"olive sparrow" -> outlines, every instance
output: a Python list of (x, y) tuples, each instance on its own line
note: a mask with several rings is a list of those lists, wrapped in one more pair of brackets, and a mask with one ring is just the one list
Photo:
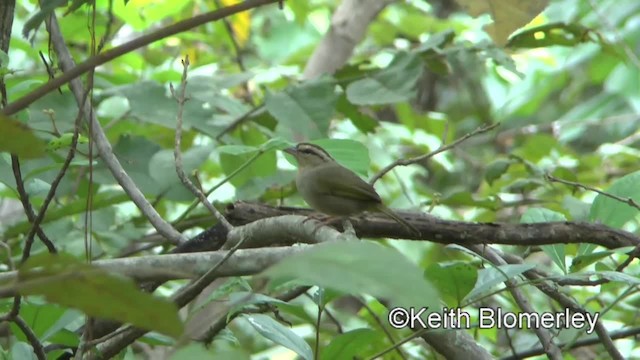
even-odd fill
[(305, 201), (314, 209), (330, 216), (347, 217), (359, 214), (366, 211), (382, 212), (415, 234), (420, 235), (419, 230), (401, 218), (383, 204), (381, 199), (372, 186), (363, 180), (352, 171), (344, 167), (337, 162), (323, 149), (316, 145), (308, 143), (300, 143), (293, 147), (282, 150), (296, 158), (298, 165), (298, 170), (296, 180), (297, 189)]

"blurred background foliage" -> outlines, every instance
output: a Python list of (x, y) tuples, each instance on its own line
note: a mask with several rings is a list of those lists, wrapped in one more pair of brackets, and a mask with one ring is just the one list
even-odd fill
[[(501, 7), (494, 14), (470, 15), (476, 11), (447, 0), (409, 0), (391, 4), (378, 15), (346, 65), (331, 76), (304, 80), (302, 73), (311, 54), (329, 27), (336, 1), (286, 1), (283, 10), (269, 5), (175, 35), (110, 61), (96, 69), (93, 96), (98, 118), (124, 167), (166, 220), (177, 219), (194, 198), (175, 177), (172, 152), (177, 106), (169, 91), (169, 83), (179, 84), (184, 56), (191, 58), (183, 146), (186, 171), (195, 171), (205, 190), (229, 176), (247, 161), (252, 163), (209, 197), (221, 206), (235, 200), (258, 201), (276, 205), (304, 205), (293, 189), (294, 166), (266, 142), (271, 139), (324, 141), (328, 149), (345, 164), (367, 178), (394, 160), (424, 154), (481, 126), (500, 121), (500, 126), (428, 161), (395, 169), (375, 185), (389, 207), (424, 211), (445, 219), (484, 222), (594, 221), (636, 232), (637, 212), (620, 203), (596, 198), (597, 193), (548, 181), (546, 174), (629, 197), (636, 196), (640, 109), (640, 1), (552, 0), (542, 13), (502, 32), (515, 32), (508, 41), (499, 34), (502, 29), (486, 28), (492, 17), (510, 17), (527, 6), (524, 2)], [(93, 191), (92, 227), (94, 259), (116, 257), (152, 229), (98, 158), (89, 174), (88, 145), (85, 141), (59, 189), (42, 226), (61, 251), (83, 258), (87, 191)], [(173, 22), (231, 4), (232, 0), (162, 1), (134, 0), (97, 0), (95, 25), (85, 4), (61, 17), (66, 7), (57, 8), (63, 36), (77, 62), (90, 56), (90, 27), (107, 49)], [(22, 161), (23, 175), (30, 198), (36, 207), (41, 203), (70, 145), (63, 140), (72, 130), (78, 107), (66, 86), (38, 100), (16, 116), (50, 145), (46, 157)], [(35, 1), (18, 1), (8, 60), (1, 63), (10, 103), (49, 79), (42, 57), (58, 72), (43, 24), (33, 25), (39, 7)], [(612, 330), (629, 326), (637, 316), (637, 289), (622, 281), (595, 287), (572, 287), (570, 295), (593, 312), (607, 309), (605, 325)], [(18, 201), (9, 156), (3, 152), (0, 157), (0, 199), (6, 208), (0, 227), (3, 240), (19, 255), (28, 223), (21, 209), (6, 205)], [(531, 249), (509, 249), (556, 273), (613, 269), (618, 258), (612, 253), (570, 270), (565, 264), (594, 249), (562, 245), (547, 254), (562, 251), (562, 257), (546, 257)], [(291, 354), (255, 333), (241, 318), (218, 341), (233, 351), (292, 359)], [(370, 355), (392, 344), (369, 314), (361, 309), (354, 314), (334, 306), (345, 329), (362, 329), (361, 338), (380, 340), (363, 343), (358, 354)], [(423, 267), (470, 257), (430, 243), (391, 241), (391, 245)], [(284, 310), (298, 334), (313, 343), (314, 303), (309, 299), (299, 299)], [(477, 341), (496, 356), (507, 350), (504, 335), (496, 330), (475, 331)], [(538, 341), (530, 331), (511, 335), (516, 348), (531, 346)], [(46, 330), (68, 312), (48, 304)], [(405, 346), (407, 358), (424, 358), (429, 350), (411, 343)], [(640, 355), (635, 339), (623, 339), (615, 343), (628, 354)], [(591, 347), (566, 356), (600, 358), (602, 348)], [(319, 338), (327, 346), (338, 333), (327, 325)], [(511, 298), (498, 294), (490, 303), (513, 309)], [(546, 299), (537, 292), (531, 300), (538, 309), (550, 309)], [(182, 356), (210, 351), (193, 344), (181, 351)], [(191, 237), (212, 224), (209, 219), (186, 231)], [(161, 242), (146, 252), (158, 254), (171, 247)], [(385, 309), (372, 298), (365, 298), (380, 315)], [(147, 339), (154, 346), (171, 344), (169, 340)], [(207, 213), (200, 207), (186, 216), (197, 217)], [(167, 294), (178, 285), (171, 283), (162, 288)], [(46, 251), (36, 241), (33, 253)], [(78, 312), (67, 325), (82, 320)], [(635, 263), (625, 271), (637, 275)]]

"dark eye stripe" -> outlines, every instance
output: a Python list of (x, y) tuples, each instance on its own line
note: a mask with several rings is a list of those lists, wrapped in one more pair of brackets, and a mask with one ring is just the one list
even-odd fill
[(325, 150), (319, 146), (313, 144), (307, 143), (299, 143), (297, 146), (297, 151), (304, 154), (314, 155), (323, 157), (329, 159), (333, 159), (333, 157)]

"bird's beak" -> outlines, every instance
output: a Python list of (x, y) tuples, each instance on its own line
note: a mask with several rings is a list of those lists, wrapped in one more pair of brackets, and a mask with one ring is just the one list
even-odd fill
[(295, 147), (291, 147), (289, 148), (285, 148), (283, 151), (293, 156), (295, 156), (297, 152)]

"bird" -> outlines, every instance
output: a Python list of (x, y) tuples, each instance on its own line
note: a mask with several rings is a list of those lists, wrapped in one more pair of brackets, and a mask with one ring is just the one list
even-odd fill
[(379, 212), (383, 213), (403, 226), (408, 230), (416, 235), (420, 235), (420, 231), (414, 226), (410, 224), (384, 205), (379, 195), (372, 186), (361, 178), (355, 173), (338, 163), (328, 152), (318, 145), (302, 142), (293, 147), (286, 148), (282, 151), (291, 155), (296, 159), (298, 166), (296, 184), (298, 191), (307, 204), (315, 210), (330, 216), (343, 218), (357, 215), (366, 211)]

